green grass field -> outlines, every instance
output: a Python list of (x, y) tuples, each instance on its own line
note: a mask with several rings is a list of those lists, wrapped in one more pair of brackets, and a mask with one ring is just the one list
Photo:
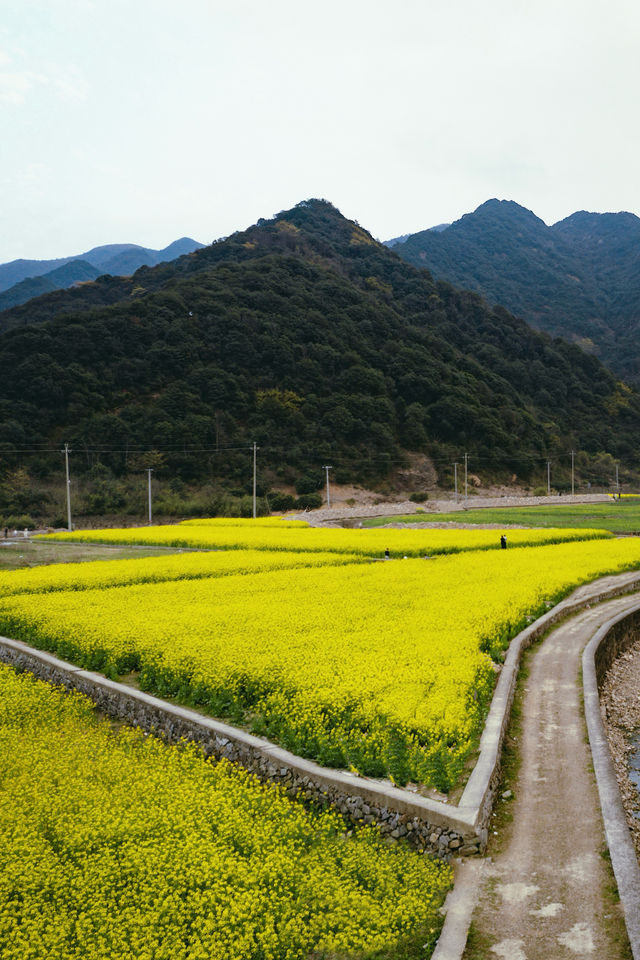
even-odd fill
[(407, 515), (371, 518), (363, 522), (363, 526), (374, 527), (395, 523), (438, 522), (452, 522), (474, 524), (492, 523), (528, 527), (540, 527), (603, 528), (613, 533), (640, 534), (640, 498), (625, 500), (594, 504), (549, 505), (525, 507), (508, 507), (471, 509), (449, 513), (416, 513)]
[(21, 569), (45, 564), (133, 558), (141, 559), (150, 556), (160, 556), (180, 552), (177, 548), (157, 546), (113, 546), (67, 542), (61, 543), (18, 538), (6, 540), (0, 538), (0, 570)]

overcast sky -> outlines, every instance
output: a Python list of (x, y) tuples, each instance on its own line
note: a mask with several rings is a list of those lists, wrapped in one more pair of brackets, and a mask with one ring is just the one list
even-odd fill
[(131, 242), (159, 248), (186, 234), (206, 243), (311, 197), (325, 197), (382, 240), (455, 219), (492, 197), (516, 200), (550, 224), (578, 209), (640, 212), (638, 93), (640, 89), (640, 6), (633, 0), (408, 0), (321, 0), (0, 0), (0, 261), (70, 255), (106, 242)]

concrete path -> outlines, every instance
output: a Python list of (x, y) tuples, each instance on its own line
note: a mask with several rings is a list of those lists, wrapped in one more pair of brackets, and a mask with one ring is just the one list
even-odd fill
[(530, 656), (528, 678), (524, 683), (519, 750), (522, 764), (512, 787), (514, 798), (499, 802), (513, 815), (510, 823), (498, 813), (498, 821), (506, 824), (491, 837), (478, 904), (473, 917), (471, 936), (464, 955), (465, 960), (557, 960), (564, 958), (601, 958), (623, 960), (631, 956), (623, 920), (605, 850), (604, 830), (582, 709), (580, 666), (582, 650), (599, 626), (614, 615), (638, 604), (637, 595), (610, 601), (587, 610), (556, 628)]

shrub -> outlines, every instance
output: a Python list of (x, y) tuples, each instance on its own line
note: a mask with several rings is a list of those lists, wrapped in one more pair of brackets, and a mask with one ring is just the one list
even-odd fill
[(419, 492), (413, 492), (409, 497), (409, 501), (417, 503), (423, 503), (429, 499), (428, 493), (423, 491)]
[(306, 475), (298, 479), (296, 483), (296, 489), (299, 495), (306, 495), (314, 493), (322, 487), (324, 481), (322, 475), (319, 470), (317, 475)]
[[(25, 529), (34, 530), (36, 527), (36, 523), (30, 515), (12, 515), (4, 518), (0, 523), (4, 527), (21, 531)], [(66, 521), (64, 521), (64, 526), (66, 526)]]
[(273, 491), (268, 494), (267, 498), (269, 505), (271, 511), (284, 511), (294, 509), (297, 505), (297, 500), (293, 495), (280, 491)]
[(298, 498), (296, 505), (298, 509), (316, 509), (321, 507), (323, 502), (319, 493), (308, 493)]

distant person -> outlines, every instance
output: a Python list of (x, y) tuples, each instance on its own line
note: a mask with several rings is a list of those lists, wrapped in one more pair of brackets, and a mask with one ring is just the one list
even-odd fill
[(506, 535), (502, 534), (500, 538), (500, 545), (501, 549), (506, 549), (507, 547), (507, 539)]
[(23, 532), (23, 536), (24, 538), (28, 538), (29, 534), (29, 532), (27, 528), (25, 527)]
[(390, 553), (389, 548), (386, 548), (385, 550), (385, 554), (384, 556), (385, 560), (389, 560), (390, 558)]
[(8, 537), (8, 527), (5, 527), (4, 532), (4, 538), (7, 539)]

